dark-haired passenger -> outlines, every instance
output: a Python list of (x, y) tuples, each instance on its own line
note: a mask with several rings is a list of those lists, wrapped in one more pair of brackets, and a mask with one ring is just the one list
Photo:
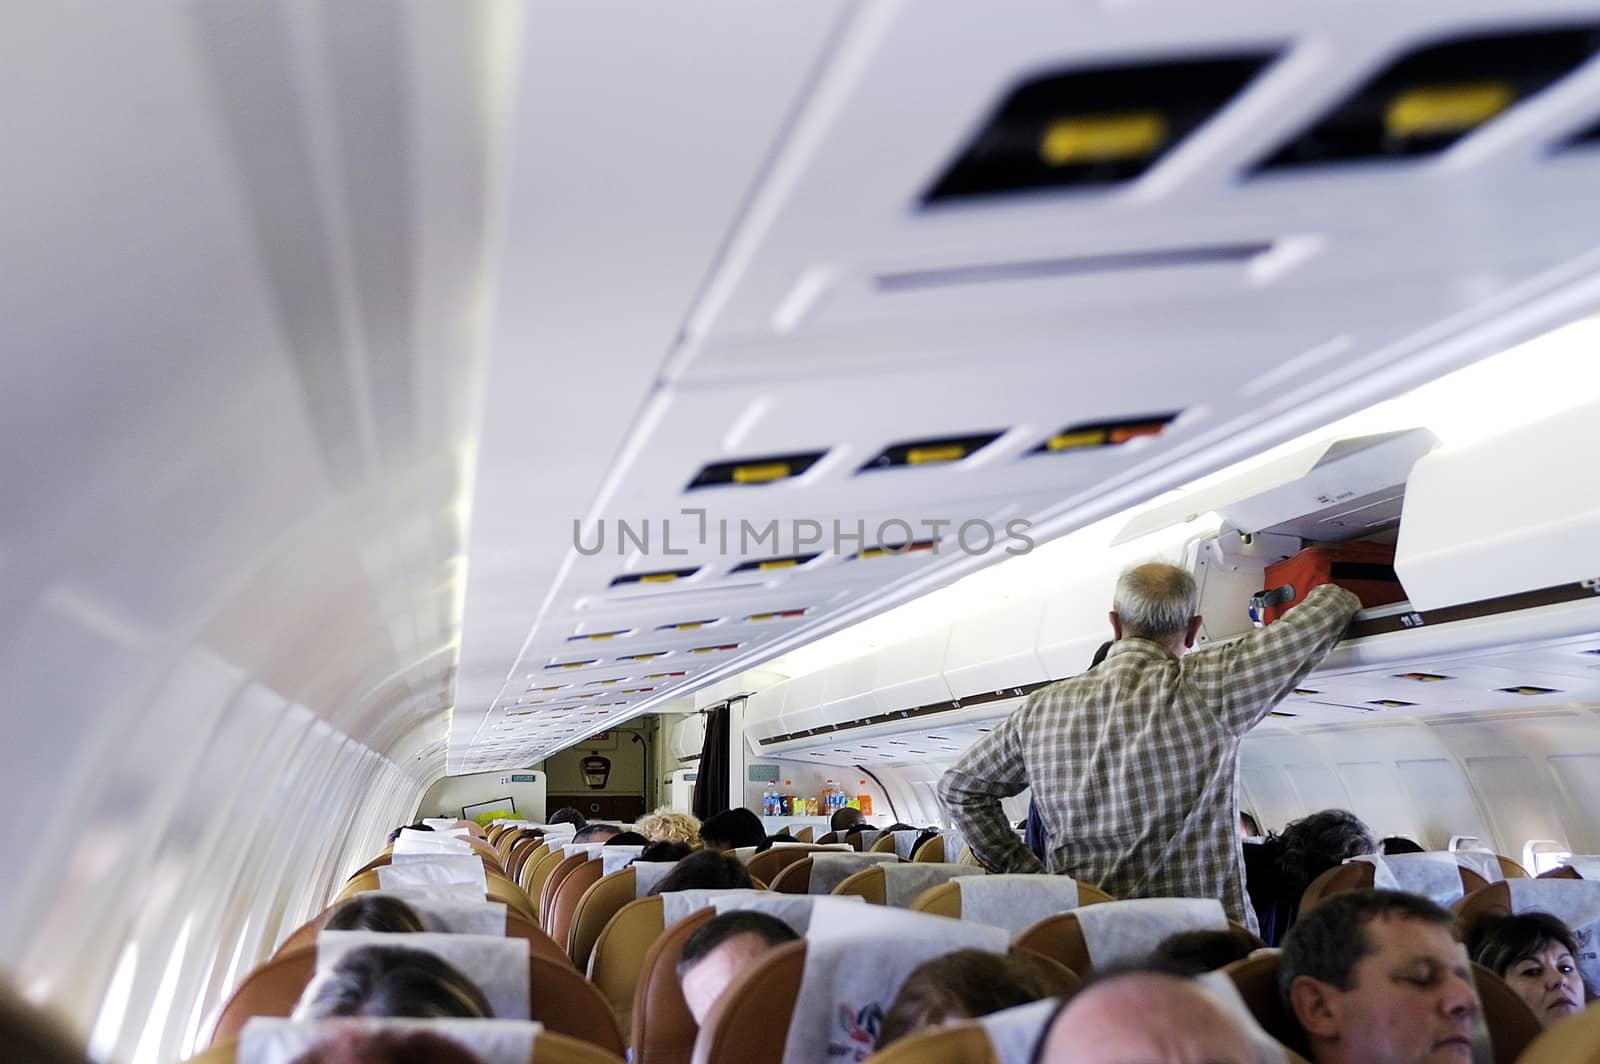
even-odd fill
[(352, 1029), (341, 1031), (296, 1057), (290, 1064), (481, 1064), (480, 1058), (456, 1042), (431, 1032), (423, 1031), (365, 1031)]
[(750, 911), (731, 911), (714, 917), (692, 933), (685, 942), (677, 970), (684, 998), (697, 1024), (701, 1024), (717, 1000), (736, 977), (767, 952), (799, 937), (787, 924), (767, 914)]
[(492, 1018), (492, 1011), (482, 991), (465, 974), (432, 953), (398, 947), (374, 946), (352, 949), (310, 982), (293, 1014), (298, 1020), (348, 1017)]
[(604, 846), (636, 846), (643, 847), (648, 845), (651, 841), (645, 836), (635, 831), (622, 831), (605, 840)]
[(1557, 917), (1540, 911), (1483, 920), (1474, 932), (1469, 951), (1475, 961), (1501, 977), (1523, 999), (1545, 1027), (1582, 1009), (1592, 996), (1577, 966), (1578, 940), (1570, 928)]
[(859, 808), (844, 806), (835, 810), (830, 817), (830, 830), (842, 836), (855, 826), (862, 823), (865, 819)]
[(571, 824), (577, 829), (581, 829), (587, 825), (587, 819), (579, 810), (570, 806), (564, 806), (548, 816), (546, 823), (550, 825), (563, 824)]
[(676, 891), (696, 889), (751, 889), (754, 884), (743, 862), (731, 854), (713, 850), (700, 850), (678, 861), (676, 866), (663, 877), (649, 893), (654, 895)]
[(636, 860), (648, 863), (679, 861), (693, 852), (689, 846), (682, 843), (668, 840), (649, 842), (641, 851)]
[(1352, 812), (1340, 809), (1328, 809), (1305, 816), (1286, 825), (1282, 833), (1268, 836), (1264, 841), (1244, 848), (1247, 892), (1263, 939), (1268, 945), (1278, 945), (1298, 914), (1300, 900), (1309, 884), (1319, 875), (1353, 857), (1376, 853), (1378, 843), (1372, 830)]
[(1385, 856), (1410, 854), (1427, 852), (1423, 846), (1408, 837), (1395, 835), (1383, 838), (1380, 843), (1379, 852)]
[(387, 834), (387, 843), (391, 846), (396, 843), (402, 831), (407, 830), (433, 832), (433, 827), (419, 821), (419, 822), (394, 828)]
[(976, 1018), (1052, 996), (1062, 996), (1076, 989), (1055, 972), (1027, 957), (993, 953), (974, 949), (962, 949), (925, 961), (910, 972), (887, 1009), (879, 1031), (878, 1050), (899, 1039), (927, 1028), (958, 1020)]
[(761, 845), (768, 841), (762, 822), (758, 816), (745, 807), (735, 807), (707, 818), (700, 826), (700, 838), (706, 849), (726, 851)]
[(1264, 944), (1243, 928), (1231, 927), (1225, 930), (1202, 929), (1175, 933), (1162, 940), (1149, 957), (1149, 967), (1155, 970), (1182, 976), (1193, 976), (1220, 969), (1229, 964), (1247, 957)]
[(606, 843), (613, 837), (622, 833), (622, 829), (615, 825), (603, 823), (590, 823), (576, 831), (570, 840), (572, 844)]
[(1314, 1064), (1465, 1064), (1473, 1059), (1472, 1030), (1479, 1003), (1466, 954), (1457, 940), (1453, 916), (1425, 898), (1401, 892), (1366, 890), (1333, 895), (1302, 916), (1283, 941), (1278, 987), (1283, 1001), (1305, 1031)]
[(379, 894), (363, 893), (340, 904), (324, 922), (323, 929), (337, 931), (366, 931), (408, 933), (423, 932), (425, 928), (420, 917), (414, 909), (401, 899)]

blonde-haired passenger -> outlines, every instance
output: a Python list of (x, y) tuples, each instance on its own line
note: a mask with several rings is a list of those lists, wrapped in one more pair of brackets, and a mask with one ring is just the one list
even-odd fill
[(639, 819), (634, 828), (652, 842), (664, 841), (674, 842), (693, 847), (700, 845), (699, 822), (694, 816), (673, 811), (663, 806)]

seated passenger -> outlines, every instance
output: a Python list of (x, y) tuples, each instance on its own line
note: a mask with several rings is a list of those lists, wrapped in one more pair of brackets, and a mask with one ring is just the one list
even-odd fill
[(360, 894), (339, 905), (324, 922), (323, 930), (395, 932), (423, 932), (425, 928), (420, 917), (410, 905), (398, 898), (372, 894)]
[(1062, 1008), (1047, 1027), (1035, 1059), (1038, 1064), (1253, 1064), (1257, 1058), (1248, 1032), (1220, 1001), (1193, 981), (1166, 973), (1134, 972), (1107, 977), (1088, 986)]
[(622, 829), (614, 825), (602, 823), (590, 823), (576, 831), (571, 840), (572, 844), (605, 843), (614, 836), (622, 833)]
[(755, 886), (743, 863), (731, 854), (715, 850), (701, 850), (683, 858), (650, 891), (651, 895), (690, 889), (749, 889)]
[(687, 814), (675, 812), (666, 807), (661, 807), (639, 820), (636, 829), (651, 842), (674, 842), (692, 848), (700, 843), (700, 824), (697, 818)]
[(676, 862), (688, 856), (692, 851), (690, 847), (681, 843), (672, 841), (656, 841), (648, 844), (643, 848), (638, 856), (637, 860), (643, 862)]
[(580, 811), (570, 806), (564, 806), (548, 816), (546, 823), (550, 825), (563, 824), (572, 824), (577, 829), (581, 829), (587, 825), (587, 819)]
[(1162, 940), (1151, 954), (1148, 966), (1157, 971), (1183, 976), (1192, 976), (1219, 969), (1230, 963), (1243, 959), (1263, 945), (1255, 936), (1241, 928), (1232, 927), (1225, 930), (1194, 930), (1175, 933)]
[(1365, 890), (1333, 895), (1302, 916), (1284, 939), (1279, 972), (1279, 995), (1305, 1031), (1315, 1064), (1412, 1064), (1416, 1062), (1471, 1061), (1473, 1023), (1479, 1004), (1466, 955), (1457, 940), (1453, 916), (1427, 899), (1401, 892)]
[(717, 1000), (733, 979), (767, 951), (799, 937), (787, 924), (767, 914), (741, 910), (719, 914), (697, 929), (685, 940), (677, 970), (684, 998), (697, 1024), (701, 1024)]
[(1474, 960), (1501, 977), (1525, 1001), (1544, 1026), (1582, 1010), (1591, 996), (1575, 961), (1579, 951), (1576, 935), (1559, 919), (1541, 911), (1484, 920), (1474, 933), (1469, 951)]
[(317, 974), (308, 985), (294, 1011), (295, 1019), (318, 1019), (344, 1017), (492, 1018), (491, 1008), (481, 990), (467, 976), (432, 953), (398, 947), (374, 946), (349, 950), (330, 968)]
[(1386, 856), (1410, 854), (1427, 852), (1425, 848), (1410, 838), (1396, 835), (1385, 837), (1380, 844), (1380, 853)]
[(894, 1041), (928, 1027), (963, 1019), (977, 1018), (1044, 998), (1066, 994), (1071, 988), (1053, 972), (1030, 959), (965, 948), (926, 961), (911, 971), (888, 1007), (880, 1026), (877, 1044), (879, 1050)]
[(456, 1042), (436, 1034), (423, 1031), (402, 1032), (345, 1030), (291, 1060), (291, 1064), (481, 1064), (480, 1058)]
[(403, 830), (423, 831), (432, 832), (434, 829), (430, 826), (419, 821), (419, 822), (394, 828), (387, 834), (387, 843), (391, 846), (396, 843), (400, 835)]
[(605, 840), (604, 845), (609, 846), (637, 846), (642, 847), (648, 844), (650, 840), (642, 834), (632, 831), (622, 831)]
[(761, 820), (751, 811), (741, 806), (710, 816), (700, 826), (700, 839), (707, 849), (724, 851), (762, 845), (767, 839)]
[(858, 824), (862, 823), (865, 819), (859, 808), (846, 806), (835, 810), (830, 818), (830, 830), (842, 835)]
[(1258, 921), (1262, 938), (1270, 945), (1278, 945), (1298, 914), (1300, 899), (1310, 882), (1322, 873), (1353, 857), (1377, 852), (1377, 840), (1368, 826), (1349, 811), (1330, 808), (1290, 822), (1280, 835), (1269, 835), (1262, 843), (1244, 847), (1247, 892)]

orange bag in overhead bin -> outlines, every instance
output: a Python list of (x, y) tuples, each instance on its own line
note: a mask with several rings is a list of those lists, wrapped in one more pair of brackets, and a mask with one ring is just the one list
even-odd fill
[(1352, 591), (1359, 597), (1364, 609), (1404, 601), (1406, 596), (1393, 568), (1394, 550), (1392, 546), (1359, 542), (1349, 542), (1330, 546), (1306, 548), (1293, 557), (1266, 567), (1265, 580), (1268, 591), (1285, 586), (1292, 588), (1285, 600), (1265, 607), (1262, 620), (1270, 624), (1303, 599), (1316, 586), (1331, 582)]

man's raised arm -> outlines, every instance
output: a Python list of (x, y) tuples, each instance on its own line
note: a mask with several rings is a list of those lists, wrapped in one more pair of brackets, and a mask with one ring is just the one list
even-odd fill
[(999, 799), (1020, 793), (1029, 783), (1013, 714), (968, 750), (955, 766), (945, 772), (936, 790), (949, 818), (967, 841), (979, 861), (993, 872), (1035, 873), (1047, 870), (1023, 844), (1007, 822)]

